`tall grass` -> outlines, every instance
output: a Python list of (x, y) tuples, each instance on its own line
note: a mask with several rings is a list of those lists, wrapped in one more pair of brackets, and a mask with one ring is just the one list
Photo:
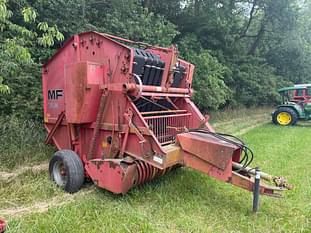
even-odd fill
[(273, 111), (273, 107), (262, 107), (258, 108), (239, 108), (233, 109), (229, 108), (221, 110), (209, 112), (211, 124), (212, 123), (217, 123), (226, 122), (234, 120), (249, 118), (251, 119), (252, 117), (262, 115), (268, 115)]
[(268, 122), (271, 122), (271, 117), (270, 113), (274, 110), (268, 107), (258, 108), (257, 109), (251, 108), (227, 109), (222, 111), (214, 112), (210, 113), (210, 122), (216, 131), (219, 132), (233, 134), (237, 136), (242, 134), (248, 131), (253, 128), (261, 125)]
[(0, 118), (0, 169), (3, 170), (11, 169), (18, 166), (23, 166), (21, 165), (36, 163), (40, 161), (48, 159), (53, 152), (53, 148), (49, 146), (44, 145), (45, 133), (41, 122), (37, 121), (31, 120), (18, 119), (14, 117), (6, 117), (4, 118)]

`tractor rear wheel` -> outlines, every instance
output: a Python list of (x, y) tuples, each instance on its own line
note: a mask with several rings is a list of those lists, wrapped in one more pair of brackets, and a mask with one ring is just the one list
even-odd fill
[(79, 157), (74, 151), (70, 150), (61, 150), (56, 152), (50, 161), (49, 166), (49, 171), (51, 179), (59, 186), (63, 188), (66, 192), (73, 193), (78, 191), (81, 187), (84, 182), (84, 169), (82, 161)]
[(294, 125), (296, 124), (298, 120), (298, 116), (296, 112), (296, 111), (291, 108), (285, 107), (279, 107), (272, 115), (272, 120), (274, 124), (282, 125), (283, 126)]

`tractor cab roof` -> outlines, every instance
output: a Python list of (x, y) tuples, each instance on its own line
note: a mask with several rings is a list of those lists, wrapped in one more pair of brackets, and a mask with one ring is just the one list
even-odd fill
[(295, 84), (294, 87), (307, 87), (305, 88), (311, 87), (311, 84)]
[[(309, 87), (307, 86), (302, 86), (301, 84), (301, 86), (296, 85), (292, 87), (287, 87), (279, 89), (278, 90), (279, 93), (290, 91), (297, 90), (301, 90), (306, 89)], [(311, 85), (309, 86), (310, 88), (311, 86)]]

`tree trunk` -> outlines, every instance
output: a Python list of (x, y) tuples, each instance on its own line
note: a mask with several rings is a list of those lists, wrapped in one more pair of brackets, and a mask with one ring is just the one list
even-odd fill
[(255, 39), (251, 45), (248, 51), (248, 55), (254, 55), (256, 51), (256, 50), (260, 43), (262, 38), (264, 35), (266, 24), (265, 25), (265, 20), (263, 20), (261, 24), (260, 30), (258, 32), (255, 38)]

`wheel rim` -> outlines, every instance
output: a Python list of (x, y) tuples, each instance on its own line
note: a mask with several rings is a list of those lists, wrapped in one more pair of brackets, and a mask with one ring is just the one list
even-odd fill
[(63, 162), (59, 161), (56, 161), (53, 166), (53, 177), (56, 184), (62, 187), (64, 187), (67, 182), (68, 178), (67, 174), (66, 169)]
[(277, 116), (277, 120), (280, 125), (287, 125), (291, 123), (292, 119), (291, 115), (289, 113), (285, 112), (280, 112)]

